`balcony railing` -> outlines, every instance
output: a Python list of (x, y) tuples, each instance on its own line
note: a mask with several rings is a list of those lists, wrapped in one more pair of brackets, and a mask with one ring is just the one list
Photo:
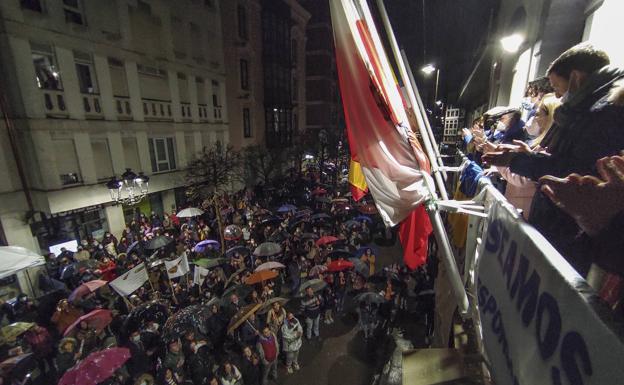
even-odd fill
[(188, 122), (192, 121), (192, 112), (190, 103), (181, 102), (181, 112), (182, 120), (186, 122)]
[(46, 115), (52, 117), (68, 117), (67, 107), (66, 104), (63, 90), (58, 90), (42, 89), (41, 91), (43, 96)]
[(209, 120), (208, 112), (208, 108), (206, 104), (198, 104), (198, 113), (199, 119), (200, 121), (205, 122)]
[(222, 121), (222, 107), (220, 106), (214, 106), (213, 109), (213, 117), (215, 121)]
[(81, 97), (82, 99), (83, 109), (85, 113), (85, 117), (88, 119), (103, 119), (104, 117), (102, 110), (100, 98), (99, 94), (82, 94)]
[(60, 175), (61, 184), (64, 186), (74, 185), (83, 183), (82, 182), (82, 181), (79, 173), (75, 172), (71, 172), (73, 173), (60, 174), (59, 177)]
[(143, 106), (143, 111), (145, 120), (160, 121), (172, 121), (173, 119), (171, 101), (163, 100), (150, 99), (142, 98)]
[(114, 96), (115, 107), (116, 115), (119, 120), (132, 120), (133, 117), (129, 97), (121, 96)]

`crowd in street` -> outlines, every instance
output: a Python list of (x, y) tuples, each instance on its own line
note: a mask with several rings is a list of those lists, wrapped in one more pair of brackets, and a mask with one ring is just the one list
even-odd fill
[[(376, 266), (377, 247), (372, 244), (374, 236), (386, 234), (374, 205), (366, 202), (355, 203), (348, 194), (303, 178), (276, 186), (259, 186), (230, 195), (216, 195), (176, 214), (137, 214), (120, 234), (105, 233), (103, 240), (84, 239), (75, 252), (67, 250), (47, 256), (47, 275), (41, 275), (39, 285), (47, 294), (36, 303), (22, 294), (14, 305), (2, 304), (2, 315), (9, 324), (0, 329), (2, 384), (91, 384), (264, 384), (278, 377), (278, 369), (289, 376), (306, 364), (299, 359), (299, 351), (305, 343), (316, 343), (337, 318), (349, 312), (358, 314), (362, 338), (369, 340), (391, 328), (397, 311), (405, 306), (406, 281), (412, 276), (396, 264), (381, 269)], [(128, 294), (118, 287), (129, 287), (129, 273), (146, 272), (146, 279)]]
[[(586, 277), (588, 281), (613, 308), (622, 311), (624, 265), (622, 257), (622, 230), (624, 226), (624, 108), (624, 70), (611, 66), (608, 53), (582, 42), (566, 51), (548, 67), (546, 77), (530, 82), (522, 105), (498, 107), (492, 109), (473, 121), (471, 129), (464, 129), (462, 136), (466, 151), (473, 162), (470, 166), (472, 176), (490, 175), (495, 185), (505, 192), (507, 199), (517, 207), (525, 218), (542, 233), (580, 274)], [(462, 191), (465, 196), (473, 196), (476, 188), (466, 180)]]

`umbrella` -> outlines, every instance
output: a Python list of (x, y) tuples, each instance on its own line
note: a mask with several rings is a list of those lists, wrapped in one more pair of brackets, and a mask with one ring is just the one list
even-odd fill
[(74, 323), (67, 327), (63, 335), (64, 337), (68, 335), (83, 321), (87, 322), (90, 327), (100, 331), (110, 324), (112, 320), (112, 314), (111, 310), (105, 309), (97, 309), (89, 313), (78, 318)]
[(18, 337), (27, 331), (35, 325), (34, 323), (26, 322), (16, 322), (5, 326), (0, 329), (0, 340), (4, 343), (11, 342), (15, 341), (17, 337)]
[(258, 266), (254, 271), (256, 272), (266, 270), (277, 269), (286, 268), (284, 267), (286, 266), (281, 263), (273, 261), (269, 261)]
[(161, 248), (166, 246), (173, 242), (173, 239), (165, 236), (157, 236), (148, 242), (147, 246), (144, 248), (151, 250), (153, 250)]
[(148, 268), (152, 269), (153, 268), (157, 267), (163, 264), (164, 264), (164, 259), (158, 259), (149, 263)]
[(355, 267), (354, 266), (353, 262), (342, 260), (337, 260), (330, 262), (327, 267), (327, 271), (332, 272), (336, 272), (345, 270), (351, 268)]
[(319, 213), (311, 216), (311, 220), (313, 221), (317, 221), (321, 220), (330, 219), (331, 217), (331, 216), (325, 213)]
[(221, 296), (224, 300), (231, 295), (231, 294), (236, 293), (239, 298), (243, 298), (250, 294), (251, 293), (253, 289), (249, 286), (244, 284), (240, 284), (238, 285), (232, 286), (226, 289)]
[(225, 283), (224, 287), (228, 287), (230, 283), (234, 280), (235, 277), (247, 270), (245, 269), (247, 268), (243, 267), (231, 274), (227, 281)]
[(260, 222), (260, 225), (264, 226), (269, 225), (276, 225), (282, 222), (282, 219), (280, 218), (274, 217), (270, 217), (266, 219), (265, 219)]
[(205, 324), (210, 315), (209, 308), (199, 304), (196, 304), (183, 308), (168, 318), (163, 327), (163, 337), (166, 341), (170, 341), (180, 337), (189, 330), (200, 331), (205, 330)]
[(86, 295), (94, 292), (101, 287), (106, 285), (108, 282), (104, 280), (93, 280), (88, 282), (84, 283), (79, 286), (72, 292), (68, 298), (69, 301), (79, 300)]
[(0, 374), (2, 377), (9, 378), (9, 376), (14, 379), (21, 380), (28, 374), (34, 370), (37, 366), (37, 362), (35, 358), (32, 353), (28, 353), (8, 358), (0, 363)]
[(243, 237), (242, 230), (239, 226), (235, 225), (228, 225), (224, 230), (224, 239), (229, 241), (238, 240)]
[(331, 236), (323, 236), (316, 241), (316, 245), (319, 246), (321, 246), (335, 242), (339, 240), (337, 237)]
[(134, 249), (139, 245), (139, 241), (134, 241), (136, 242), (131, 243), (128, 247), (126, 251), (126, 254), (129, 255), (133, 249)]
[(297, 207), (293, 205), (289, 204), (285, 204), (283, 205), (277, 209), (277, 212), (280, 213), (285, 213), (298, 210), (297, 209)]
[(374, 292), (365, 292), (356, 296), (354, 299), (357, 302), (361, 302), (374, 303), (378, 304), (386, 302), (385, 298), (379, 294)]
[(199, 216), (204, 214), (204, 211), (198, 208), (190, 207), (177, 212), (176, 216), (179, 218), (187, 218)]
[(323, 203), (331, 203), (331, 199), (327, 197), (319, 196), (318, 196), (314, 199), (318, 202)]
[(276, 278), (279, 274), (277, 271), (269, 270), (261, 270), (263, 271), (258, 271), (252, 274), (245, 279), (245, 284), (249, 285), (253, 285), (259, 283)]
[(355, 271), (366, 278), (370, 275), (370, 270), (367, 264), (359, 259), (360, 258), (350, 258), (349, 261), (353, 263)]
[(336, 260), (341, 258), (345, 258), (348, 259), (353, 258), (353, 254), (346, 250), (333, 250), (325, 256), (331, 258), (332, 260)]
[(324, 280), (318, 279), (310, 279), (302, 284), (300, 287), (299, 292), (296, 296), (301, 297), (305, 295), (305, 291), (309, 286), (315, 292), (317, 292), (324, 289), (327, 285), (327, 284)]
[(345, 204), (349, 202), (350, 201), (346, 198), (343, 198), (340, 197), (332, 199), (332, 203), (339, 204)]
[(313, 233), (303, 233), (301, 236), (302, 239), (318, 239), (319, 237), (319, 236)]
[(344, 223), (347, 228), (351, 229), (357, 227), (361, 227), (361, 223), (357, 221), (353, 220), (350, 220)]
[(309, 276), (318, 276), (318, 275), (327, 271), (327, 266), (323, 265), (315, 265), (317, 266), (313, 266), (309, 271)]
[(209, 248), (219, 249), (220, 245), (218, 241), (214, 240), (204, 240), (199, 242), (194, 246), (193, 251), (197, 252), (198, 253), (202, 253), (208, 249)]
[(223, 258), (219, 258), (213, 259), (204, 258), (191, 262), (194, 264), (201, 267), (208, 269), (210, 269), (225, 263), (227, 259)]
[(377, 213), (378, 211), (374, 204), (364, 204), (359, 206), (358, 207), (358, 211), (363, 214), (369, 214), (369, 215)]
[(164, 325), (169, 315), (168, 312), (168, 306), (162, 302), (156, 300), (143, 303), (132, 310), (124, 322), (124, 329), (129, 334), (133, 331), (141, 329), (146, 324), (151, 321), (158, 323), (160, 325)]
[(236, 254), (244, 255), (245, 256), (250, 254), (251, 253), (249, 249), (247, 247), (243, 246), (236, 246), (229, 249), (225, 252), (225, 256), (228, 257), (232, 257)]
[(240, 309), (232, 318), (229, 323), (227, 333), (230, 334), (246, 321), (250, 316), (259, 310), (262, 306), (262, 304), (250, 304)]
[(352, 219), (359, 222), (366, 222), (371, 223), (373, 222), (371, 218), (365, 215), (359, 215)]
[(127, 362), (131, 355), (129, 348), (123, 348), (115, 347), (92, 353), (71, 369), (66, 372), (57, 384), (60, 385), (95, 385), (104, 381), (109, 378), (123, 365)]
[(323, 195), (327, 193), (327, 190), (324, 189), (320, 187), (316, 187), (311, 193), (313, 195)]
[(304, 218), (302, 218), (290, 223), (289, 224), (289, 228), (291, 231), (300, 225), (309, 222), (309, 220)]
[(312, 214), (312, 210), (308, 209), (304, 209), (295, 213), (295, 217), (299, 218), (302, 217), (307, 216)]
[(280, 245), (276, 243), (270, 242), (265, 242), (261, 244), (254, 250), (253, 255), (256, 256), (270, 256), (278, 254), (282, 251)]
[(264, 314), (268, 312), (271, 308), (273, 304), (277, 302), (281, 304), (280, 305), (284, 306), (289, 300), (289, 299), (281, 297), (274, 297), (269, 299), (268, 299), (257, 312), (259, 314)]
[(60, 273), (59, 278), (62, 280), (70, 278), (77, 274), (78, 270), (78, 269), (75, 264), (70, 264), (64, 267), (63, 267)]

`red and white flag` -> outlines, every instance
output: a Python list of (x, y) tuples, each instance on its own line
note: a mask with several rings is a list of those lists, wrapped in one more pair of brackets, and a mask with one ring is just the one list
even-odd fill
[(330, 0), (332, 21), (335, 41), (337, 68), (351, 154), (359, 162), (369, 190), (386, 226), (393, 226), (401, 222), (400, 238), (404, 249), (404, 259), (407, 266), (413, 269), (425, 262), (427, 251), (427, 240), (431, 230), (431, 224), (422, 204), (429, 195), (424, 179), (429, 177), (429, 162), (416, 139), (407, 115), (406, 106), (365, 0)]

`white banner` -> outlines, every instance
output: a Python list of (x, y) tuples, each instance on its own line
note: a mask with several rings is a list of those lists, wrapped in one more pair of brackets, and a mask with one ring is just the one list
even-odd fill
[(186, 255), (184, 255), (172, 261), (166, 261), (164, 262), (169, 279), (177, 278), (186, 274), (190, 271), (190, 269)]
[(517, 384), (617, 384), (624, 382), (624, 344), (609, 321), (609, 310), (597, 301), (588, 285), (549, 243), (544, 237), (496, 200), (489, 209), (489, 216), (478, 255), (477, 295), (484, 347), (491, 365), (496, 385)]
[(194, 271), (193, 284), (196, 285), (202, 285), (205, 279), (208, 275), (210, 271), (207, 269), (200, 266), (195, 265), (194, 267)]
[(144, 284), (149, 278), (147, 270), (143, 262), (135, 267), (109, 283), (110, 286), (119, 294), (123, 296), (127, 296), (131, 294)]

